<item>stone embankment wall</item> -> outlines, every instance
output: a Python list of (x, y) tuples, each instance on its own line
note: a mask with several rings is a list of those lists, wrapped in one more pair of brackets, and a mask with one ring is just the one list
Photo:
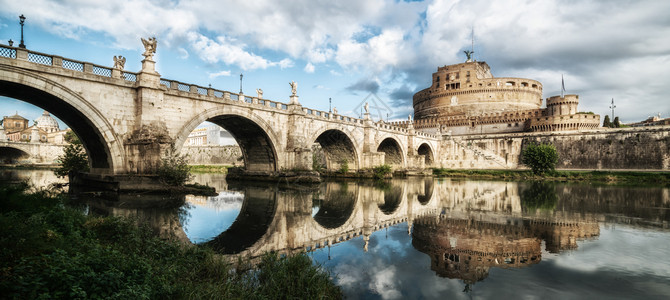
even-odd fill
[(227, 165), (244, 165), (241, 149), (237, 146), (218, 146), (214, 145), (196, 146), (190, 146), (184, 145), (181, 150), (181, 154), (186, 154), (188, 157), (189, 164), (194, 165), (216, 165), (220, 164)]
[(543, 133), (529, 133), (469, 136), (461, 138), (461, 144), (470, 145), (487, 153), (493, 154), (495, 159), (506, 161), (508, 169), (519, 167), (520, 153), (525, 146), (532, 142), (551, 143), (556, 147), (559, 155), (559, 160), (557, 168), (568, 169), (627, 169), (670, 170), (670, 126), (658, 126), (660, 127), (605, 129), (582, 131)]

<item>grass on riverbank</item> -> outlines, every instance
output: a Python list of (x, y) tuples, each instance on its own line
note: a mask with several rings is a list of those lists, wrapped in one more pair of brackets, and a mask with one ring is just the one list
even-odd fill
[(501, 179), (522, 180), (537, 180), (560, 181), (588, 181), (608, 183), (616, 183), (635, 184), (639, 183), (646, 184), (670, 184), (670, 172), (646, 172), (624, 171), (572, 171), (564, 170), (548, 172), (543, 176), (533, 174), (531, 170), (473, 170), (445, 169), (437, 168), (433, 170), (433, 174), (439, 177), (474, 178), (481, 179), (492, 179), (497, 178)]
[(332, 283), (329, 273), (320, 267), (313, 265), (309, 257), (304, 254), (282, 258), (267, 253), (255, 269), (238, 268), (207, 248), (163, 240), (157, 237), (147, 228), (138, 228), (132, 220), (114, 217), (101, 217), (85, 216), (82, 211), (65, 205), (67, 198), (61, 194), (45, 190), (26, 194), (27, 185), (15, 186), (0, 186), (0, 293), (1, 297), (26, 299), (49, 298), (185, 299), (218, 298), (222, 299), (315, 298), (341, 298), (341, 290)]
[(216, 173), (227, 174), (228, 172), (228, 168), (232, 167), (233, 166), (225, 165), (190, 165), (189, 167), (191, 172), (194, 173)]

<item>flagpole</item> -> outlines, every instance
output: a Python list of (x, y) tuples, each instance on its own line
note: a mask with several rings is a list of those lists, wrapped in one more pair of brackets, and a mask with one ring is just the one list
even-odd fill
[(561, 98), (564, 98), (565, 87), (564, 82), (563, 73), (562, 75), (562, 81), (561, 94)]

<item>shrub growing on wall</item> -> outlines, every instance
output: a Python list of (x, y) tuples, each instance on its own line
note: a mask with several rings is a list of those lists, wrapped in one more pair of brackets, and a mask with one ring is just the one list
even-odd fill
[(529, 144), (522, 152), (522, 163), (530, 168), (534, 173), (539, 175), (543, 174), (548, 171), (553, 171), (555, 167), (558, 160), (558, 156), (556, 148), (550, 144)]
[(161, 159), (161, 163), (157, 171), (157, 173), (162, 183), (175, 186), (183, 186), (186, 182), (192, 178), (188, 164), (186, 155), (178, 155), (173, 147), (171, 150), (166, 150), (165, 157)]

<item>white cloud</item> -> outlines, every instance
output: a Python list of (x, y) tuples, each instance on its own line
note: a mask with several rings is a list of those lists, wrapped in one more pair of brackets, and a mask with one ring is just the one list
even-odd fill
[(177, 49), (178, 53), (180, 54), (180, 58), (185, 59), (187, 59), (189, 56), (189, 54), (187, 50), (183, 48), (182, 49), (181, 47)]
[[(275, 64), (277, 65), (282, 69), (291, 68), (294, 66), (294, 62), (290, 59), (287, 58), (283, 59)], [(274, 62), (273, 65), (275, 65)]]
[[(0, 0), (1, 16), (14, 18), (27, 7), (32, 7), (28, 22), (60, 36), (84, 40), (93, 33), (111, 39), (115, 47), (141, 50), (140, 36), (158, 36), (159, 50), (163, 47), (175, 49), (185, 58), (191, 53), (208, 63), (234, 65), (244, 70), (265, 69), (270, 67), (291, 68), (296, 63), (307, 64), (303, 71), (310, 72), (310, 65), (338, 63), (342, 69), (328, 71), (338, 77), (340, 72), (380, 77), (382, 86), (392, 83), (399, 77), (420, 88), (424, 86), (437, 66), (459, 62), (465, 59), (461, 51), (470, 47), (470, 27), (475, 26), (475, 59), (487, 61), (497, 76), (505, 76), (516, 71), (527, 70), (531, 73), (516, 74), (521, 77), (541, 79), (545, 75), (559, 72), (580, 80), (584, 92), (607, 93), (616, 98), (620, 95), (629, 95), (650, 105), (641, 109), (652, 109), (670, 112), (670, 105), (662, 88), (658, 86), (659, 78), (668, 78), (667, 58), (670, 51), (670, 22), (667, 16), (670, 6), (669, 1), (598, 1), (578, 2), (558, 0), (536, 1), (517, 0), (501, 1), (474, 0), (470, 1), (439, 0), (409, 3), (389, 0), (348, 0), (323, 2), (307, 0), (298, 0), (290, 4), (268, 0), (252, 1), (186, 0), (177, 2), (144, 0), (98, 1)], [(632, 118), (653, 113), (633, 110), (624, 112)], [(554, 89), (553, 77), (546, 77), (545, 90)], [(655, 80), (639, 80), (645, 74), (655, 74)], [(635, 64), (640, 61), (656, 63)], [(638, 89), (631, 93), (631, 85)], [(636, 82), (623, 84), (630, 79)]]
[(304, 71), (308, 73), (314, 73), (315, 69), (315, 66), (310, 62), (311, 63), (307, 63), (304, 68)]
[(225, 70), (223, 71), (222, 71), (214, 73), (209, 73), (209, 78), (211, 78), (211, 79), (223, 76), (227, 76), (226, 77), (231, 75), (231, 71), (229, 70)]
[(262, 57), (244, 50), (245, 46), (244, 44), (228, 39), (224, 36), (219, 36), (215, 41), (203, 35), (195, 32), (190, 32), (187, 39), (192, 42), (194, 50), (198, 53), (203, 60), (210, 63), (215, 63), (222, 62), (226, 64), (238, 65), (242, 70), (265, 69), (274, 66), (288, 67), (292, 65), (292, 62), (284, 60), (277, 62), (272, 62)]

